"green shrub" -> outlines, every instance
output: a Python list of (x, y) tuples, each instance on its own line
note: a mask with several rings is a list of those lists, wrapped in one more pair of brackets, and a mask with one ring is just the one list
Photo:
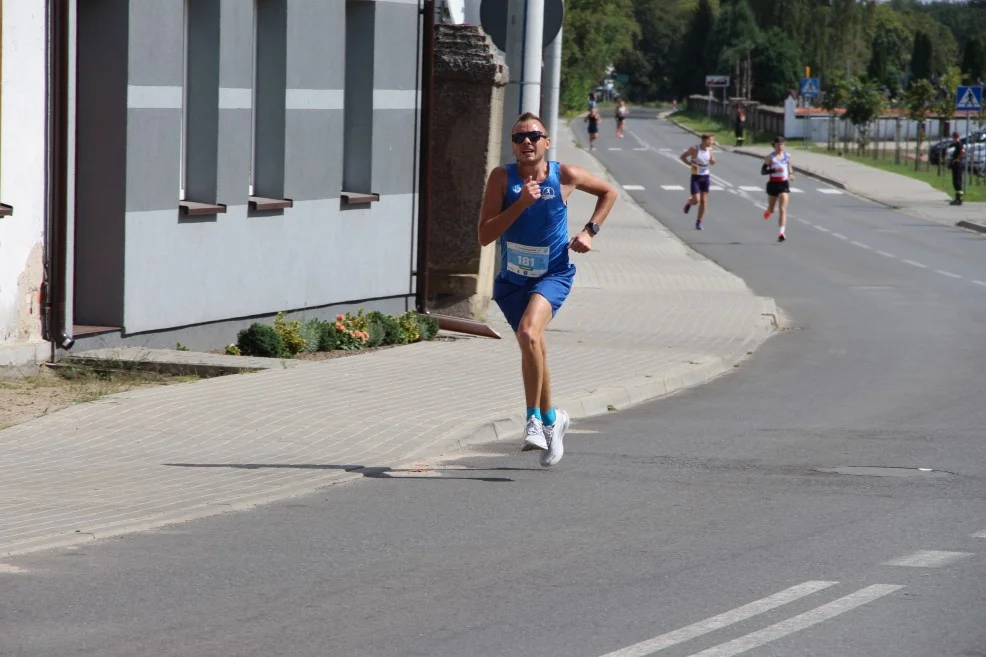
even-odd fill
[(236, 344), (230, 344), (226, 346), (224, 352), (227, 355), (240, 356), (242, 354), (239, 348)]
[(237, 345), (243, 355), (273, 358), (285, 358), (290, 356), (280, 335), (271, 326), (258, 323), (254, 323), (247, 328), (240, 331), (238, 335)]
[(366, 319), (360, 315), (354, 317), (348, 313), (344, 315), (338, 315), (335, 322), (324, 322), (320, 329), (319, 351), (329, 351), (337, 349), (346, 350), (358, 350), (364, 348), (369, 340), (369, 332), (362, 327), (366, 325)]
[(311, 319), (302, 324), (300, 330), (300, 336), (305, 342), (305, 346), (304, 351), (310, 353), (320, 350), (321, 344), (321, 339), (322, 325), (328, 323), (317, 319)]
[(397, 318), (400, 333), (398, 343), (401, 344), (407, 344), (416, 342), (421, 339), (420, 327), (413, 311), (407, 311)]
[(298, 320), (286, 321), (283, 312), (279, 312), (274, 322), (274, 330), (280, 337), (285, 348), (289, 354), (294, 355), (304, 350), (306, 345), (304, 339), (301, 335), (301, 322)]
[(378, 323), (383, 333), (383, 338), (379, 344), (384, 345), (389, 345), (400, 344), (401, 334), (400, 326), (397, 318), (391, 315), (385, 315), (377, 311), (371, 311), (367, 316), (369, 322), (373, 322)]
[(429, 315), (420, 313), (416, 313), (416, 319), (419, 325), (419, 330), (422, 340), (426, 341), (434, 339), (439, 330), (439, 323), (437, 319)]
[(372, 310), (367, 316), (367, 331), (369, 335), (368, 347), (376, 347), (384, 344), (386, 337), (386, 324), (381, 313)]
[(339, 344), (340, 334), (336, 329), (334, 323), (325, 321), (318, 324), (319, 332), (318, 351), (331, 351), (337, 349)]

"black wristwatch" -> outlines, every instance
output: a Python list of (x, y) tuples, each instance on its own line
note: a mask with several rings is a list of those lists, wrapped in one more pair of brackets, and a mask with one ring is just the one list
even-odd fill
[(592, 237), (596, 236), (599, 232), (601, 227), (597, 224), (590, 222), (584, 226), (584, 229), (588, 231)]

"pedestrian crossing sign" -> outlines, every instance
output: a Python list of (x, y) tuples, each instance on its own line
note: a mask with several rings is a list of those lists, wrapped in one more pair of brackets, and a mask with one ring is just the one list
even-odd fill
[(813, 78), (807, 77), (802, 79), (800, 92), (802, 96), (818, 96), (820, 91), (818, 78)]
[(957, 89), (955, 109), (959, 111), (978, 111), (982, 109), (982, 104), (983, 88), (980, 86), (959, 86)]

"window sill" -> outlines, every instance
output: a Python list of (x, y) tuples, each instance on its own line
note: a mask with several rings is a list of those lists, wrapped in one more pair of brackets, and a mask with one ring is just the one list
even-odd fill
[(13, 216), (13, 207), (6, 204), (0, 203), (0, 217), (9, 216)]
[(341, 191), (341, 197), (346, 204), (366, 204), (379, 201), (380, 195), (376, 193), (369, 193), (371, 194)]
[(264, 211), (284, 209), (293, 207), (293, 201), (290, 199), (278, 199), (255, 196), (249, 196), (249, 209), (252, 211)]
[(181, 213), (186, 216), (206, 216), (226, 213), (226, 204), (220, 204), (203, 203), (185, 200), (179, 202), (179, 208)]

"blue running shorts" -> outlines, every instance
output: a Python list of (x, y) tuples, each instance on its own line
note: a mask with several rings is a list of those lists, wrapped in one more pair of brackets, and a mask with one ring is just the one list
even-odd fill
[(530, 296), (535, 293), (542, 295), (551, 305), (553, 318), (571, 291), (574, 282), (575, 270), (574, 264), (559, 272), (549, 273), (524, 285), (516, 285), (499, 277), (494, 281), (493, 298), (515, 333), (518, 331), (519, 324), (527, 308)]

